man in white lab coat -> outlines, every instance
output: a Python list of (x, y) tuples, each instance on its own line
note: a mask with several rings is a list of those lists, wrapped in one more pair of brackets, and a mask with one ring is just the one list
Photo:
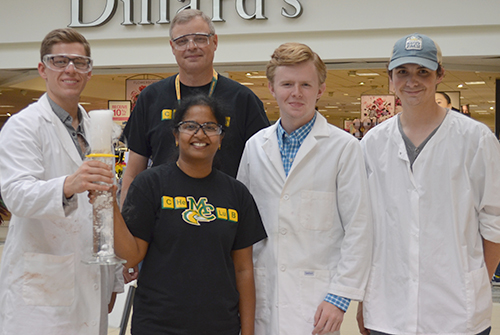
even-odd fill
[(87, 197), (87, 190), (106, 190), (110, 187), (95, 182), (113, 183), (113, 172), (106, 164), (93, 160), (83, 161), (87, 146), (85, 136), (88, 132), (89, 118), (85, 110), (78, 104), (80, 95), (91, 76), (92, 64), (89, 44), (83, 36), (74, 30), (67, 28), (52, 31), (43, 40), (41, 48), (41, 61), (38, 66), (39, 74), (46, 82), (47, 92), (38, 101), (10, 118), (0, 132), (0, 181), (2, 198), (12, 215), (0, 265), (0, 335), (25, 334), (65, 335), (70, 334), (88, 335), (107, 334), (107, 320), (108, 308), (112, 308), (114, 292), (122, 292), (123, 286), (122, 267), (92, 265), (84, 264), (81, 260), (92, 255), (92, 208)]
[(468, 117), (439, 106), (435, 101), (435, 92), (444, 75), (441, 59), (441, 52), (437, 44), (425, 35), (411, 34), (396, 41), (388, 68), (390, 81), (402, 103), (403, 112), (370, 130), (361, 142), (364, 152), (373, 208), (374, 226), (374, 253), (364, 306), (364, 322), (358, 312), (360, 331), (365, 334), (489, 334), (492, 305), (490, 282), (500, 257), (500, 145), (492, 132), (484, 125)]
[(326, 67), (318, 55), (305, 45), (296, 43), (286, 43), (276, 49), (267, 67), (270, 91), (276, 99), (280, 108), (280, 118), (274, 125), (260, 131), (247, 142), (237, 176), (249, 189), (256, 201), (269, 237), (266, 241), (259, 242), (254, 247), (255, 276), (257, 297), (255, 333), (261, 335), (320, 334), (330, 334), (339, 330), (350, 299), (363, 300), (372, 248), (372, 234), (370, 208), (366, 176), (361, 150), (358, 141), (349, 134), (327, 123), (326, 119), (315, 110), (315, 104), (325, 91)]

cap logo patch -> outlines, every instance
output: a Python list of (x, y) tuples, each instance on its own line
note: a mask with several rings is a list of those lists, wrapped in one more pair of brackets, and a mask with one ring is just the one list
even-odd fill
[(408, 50), (422, 50), (423, 45), (422, 40), (422, 39), (416, 36), (411, 36), (406, 39), (405, 49)]

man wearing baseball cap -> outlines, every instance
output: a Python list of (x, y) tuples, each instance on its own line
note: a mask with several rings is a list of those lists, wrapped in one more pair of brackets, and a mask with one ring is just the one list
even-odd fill
[(463, 115), (438, 106), (435, 100), (435, 92), (444, 75), (439, 46), (428, 37), (420, 34), (412, 34), (396, 41), (388, 68), (389, 78), (396, 94), (401, 100), (403, 109), (401, 113), (369, 131), (361, 142), (364, 153), (373, 208), (374, 240), (373, 260), (364, 302), (358, 312), (359, 327), (362, 334), (490, 334), (492, 301), (490, 282), (500, 258), (500, 145), (492, 132), (486, 126)]

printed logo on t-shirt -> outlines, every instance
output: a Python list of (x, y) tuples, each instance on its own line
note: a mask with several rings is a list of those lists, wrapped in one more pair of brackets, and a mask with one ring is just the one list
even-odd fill
[(173, 119), (173, 117), (175, 113), (175, 108), (174, 110), (170, 109), (163, 109), (162, 111), (162, 115), (161, 120), (169, 120)]
[(226, 122), (225, 126), (227, 129), (230, 125), (231, 118), (228, 116), (226, 118)]
[(167, 209), (183, 209), (187, 208), (187, 202), (185, 197), (175, 197), (163, 196), (162, 199), (162, 208)]
[(208, 202), (207, 197), (202, 197), (197, 201), (191, 196), (186, 197), (178, 196), (177, 197), (163, 196), (162, 199), (162, 209), (185, 209), (182, 213), (182, 218), (186, 223), (197, 226), (201, 226), (201, 223), (214, 221), (216, 218), (232, 222), (238, 222), (238, 213), (236, 210), (219, 207), (216, 208)]
[(238, 215), (237, 211), (233, 209), (229, 209), (217, 207), (216, 210), (217, 216), (219, 219), (226, 220), (234, 222), (238, 222)]

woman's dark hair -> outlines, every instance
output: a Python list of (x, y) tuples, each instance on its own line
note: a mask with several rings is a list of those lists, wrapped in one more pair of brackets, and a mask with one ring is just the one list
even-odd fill
[(446, 100), (449, 106), (451, 103), (451, 99), (448, 94), (445, 94), (447, 93), (440, 91), (435, 92), (438, 94), (440, 94), (445, 97)]
[[(173, 132), (178, 135), (178, 130), (177, 126), (179, 122), (184, 121), (185, 115), (190, 108), (194, 106), (205, 106), (209, 107), (218, 123), (222, 126), (222, 134), (224, 134), (226, 127), (226, 117), (227, 115), (224, 107), (219, 100), (216, 99), (203, 94), (198, 94), (182, 99), (181, 103), (175, 112), (173, 120)], [(214, 158), (213, 165), (214, 168), (220, 169), (222, 163), (217, 154)], [(179, 151), (177, 147), (176, 150), (172, 150), (172, 156), (170, 157), (171, 161), (176, 161), (179, 156)]]
[(189, 97), (182, 100), (180, 105), (176, 111), (173, 119), (174, 131), (176, 133), (178, 132), (177, 125), (179, 122), (183, 121), (186, 113), (191, 107), (196, 106), (205, 106), (209, 107), (218, 123), (222, 126), (223, 133), (225, 131), (226, 125), (226, 114), (223, 107), (220, 102), (216, 99), (202, 94), (198, 94)]

